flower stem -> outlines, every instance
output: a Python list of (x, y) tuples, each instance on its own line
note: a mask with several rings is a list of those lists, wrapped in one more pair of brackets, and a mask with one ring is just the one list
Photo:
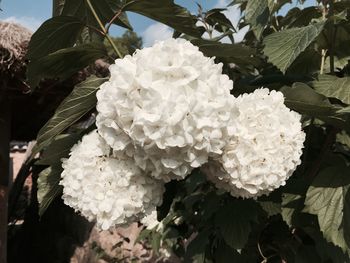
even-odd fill
[(91, 11), (100, 27), (105, 36), (111, 45), (117, 55), (121, 58), (123, 57), (122, 55), (111, 38), (108, 34), (108, 32), (101, 21), (96, 12), (93, 6), (90, 1), (91, 0), (86, 0), (87, 3)]

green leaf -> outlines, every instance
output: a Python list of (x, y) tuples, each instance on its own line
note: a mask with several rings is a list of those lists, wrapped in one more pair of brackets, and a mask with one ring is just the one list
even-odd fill
[(231, 29), (235, 30), (235, 29), (230, 20), (226, 17), (224, 13), (221, 12), (225, 10), (226, 9), (220, 9), (217, 8), (209, 10), (206, 14), (206, 19), (208, 23), (213, 26), (217, 24), (218, 22), (218, 24), (227, 28), (231, 28)]
[(349, 250), (350, 246), (350, 193), (349, 188), (348, 188), (344, 198), (343, 211), (343, 221), (344, 237), (345, 241)]
[(327, 75), (319, 75), (316, 80), (311, 82), (310, 85), (319, 93), (324, 95), (325, 96), (329, 97), (336, 98), (343, 102), (343, 103), (350, 104), (350, 78), (348, 77), (339, 78), (335, 76)]
[(239, 254), (236, 250), (227, 245), (224, 241), (220, 240), (220, 241), (216, 250), (215, 251), (215, 262), (218, 263), (233, 263), (231, 262), (238, 263), (244, 263), (248, 262), (248, 258), (244, 255)]
[(304, 212), (316, 215), (317, 216), (320, 228), (325, 238), (329, 241), (345, 250), (347, 249), (344, 238), (344, 222), (347, 222), (350, 218), (345, 218), (344, 210), (345, 197), (344, 199), (349, 183), (350, 185), (350, 168), (345, 163), (341, 164), (337, 166), (329, 166), (320, 171), (309, 188), (306, 195)]
[(202, 51), (206, 56), (210, 57), (214, 56), (220, 58), (229, 58), (231, 62), (240, 65), (246, 65), (248, 64), (253, 65), (257, 65), (260, 61), (253, 56), (257, 54), (256, 53), (255, 49), (242, 44), (228, 44), (199, 39), (194, 39), (190, 42), (199, 47), (200, 51)]
[(63, 16), (56, 16), (44, 22), (32, 36), (28, 48), (27, 57), (30, 59), (37, 59), (41, 57), (45, 56), (60, 49), (73, 46), (77, 39), (80, 35), (84, 27), (82, 21), (75, 17)]
[(290, 19), (290, 23), (288, 24), (288, 28), (298, 27), (305, 26), (309, 25), (312, 20), (313, 19), (318, 18), (322, 16), (322, 13), (320, 8), (316, 6), (312, 6), (301, 9), (297, 12), (293, 13), (296, 14)]
[(258, 211), (261, 211), (257, 203), (251, 200), (232, 200), (230, 203), (220, 209), (217, 213), (215, 220), (215, 225), (218, 227), (223, 238), (228, 245), (235, 249), (242, 249), (247, 242), (252, 228), (251, 224), (258, 221)]
[(107, 56), (107, 52), (105, 47), (102, 43), (94, 42), (60, 50), (50, 54), (46, 56), (30, 62), (27, 69), (27, 76), (29, 84), (33, 87), (37, 86), (41, 78), (59, 78), (63, 80), (69, 77), (73, 74), (89, 65), (93, 63), (98, 59)]
[(71, 125), (77, 121), (95, 106), (97, 101), (96, 97), (96, 93), (100, 85), (108, 79), (104, 78), (98, 78), (94, 76), (89, 78), (83, 82), (77, 85), (73, 90), (63, 101), (56, 110), (53, 116), (40, 130), (37, 137), (37, 143), (33, 150), (34, 154), (38, 152), (48, 145), (55, 137), (66, 129)]
[[(97, 21), (96, 20), (88, 6), (86, 0), (65, 0), (64, 9), (63, 7), (62, 15), (70, 16), (74, 16), (79, 18), (83, 20), (87, 25), (98, 27)], [(91, 4), (92, 4), (98, 16), (104, 25), (105, 24), (110, 21), (113, 17), (121, 8), (121, 2), (123, 1), (117, 0), (91, 0)], [(117, 19), (114, 20), (114, 24), (124, 27), (132, 31), (132, 28), (125, 13), (124, 12), (119, 15)]]
[(295, 211), (300, 208), (300, 201), (302, 200), (302, 196), (297, 194), (285, 193), (282, 196), (282, 210), (281, 214), (284, 221), (291, 227), (293, 226), (293, 216)]
[(350, 136), (344, 131), (342, 131), (336, 135), (336, 138), (337, 142), (338, 142), (348, 147), (349, 149), (350, 147)]
[(60, 177), (62, 170), (61, 166), (52, 166), (47, 168), (40, 173), (38, 179), (37, 184), (38, 182), (38, 188), (37, 195), (39, 206), (39, 215), (42, 216), (51, 203), (62, 191), (62, 187), (59, 185)]
[(199, 263), (204, 263), (205, 261), (205, 249), (207, 245), (209, 242), (209, 236), (211, 232), (210, 229), (205, 229), (200, 232), (197, 235), (189, 244), (186, 249), (185, 258), (185, 262), (192, 263), (190, 262)]
[(280, 214), (282, 210), (281, 209), (281, 205), (280, 203), (276, 203), (271, 201), (260, 201), (259, 203), (262, 208), (267, 214), (270, 217), (274, 215)]
[(43, 152), (40, 156), (40, 160), (36, 162), (36, 165), (51, 165), (58, 164), (60, 163), (62, 158), (64, 158), (68, 157), (70, 150), (75, 143), (81, 139), (81, 136), (78, 134), (63, 134), (57, 136)]
[(201, 37), (201, 32), (196, 26), (197, 19), (186, 9), (176, 4), (175, 4), (173, 0), (126, 0), (123, 7), (123, 11), (129, 11), (138, 13), (147, 17), (155, 20), (167, 25), (171, 27), (177, 31), (196, 37)]
[(299, 112), (313, 116), (317, 117), (322, 116), (327, 116), (335, 114), (336, 109), (328, 100), (325, 96), (315, 92), (312, 88), (307, 85), (303, 83), (295, 82), (292, 87), (283, 87), (280, 91), (284, 94), (285, 98), (285, 104), (290, 108)]
[(287, 74), (304, 75), (310, 75), (314, 73), (318, 73), (320, 69), (321, 59), (321, 55), (310, 46), (310, 47), (300, 54), (290, 66), (287, 71)]
[(317, 23), (305, 27), (288, 29), (278, 32), (273, 33), (265, 38), (263, 42), (265, 46), (263, 50), (269, 61), (282, 71), (284, 73), (297, 57), (310, 45), (323, 29), (324, 23)]
[(350, 259), (347, 254), (344, 254), (344, 253), (339, 247), (334, 245), (331, 243), (326, 241), (322, 234), (319, 230), (314, 228), (308, 227), (309, 228), (304, 228), (304, 231), (313, 239), (315, 243), (315, 247), (319, 255), (322, 259), (321, 263), (322, 262), (344, 263), (346, 263), (350, 262)]
[(266, 0), (248, 0), (245, 17), (247, 21), (251, 26), (254, 33), (257, 39), (260, 39), (261, 36), (264, 29), (264, 28), (268, 22), (269, 18), (269, 14), (268, 1)]

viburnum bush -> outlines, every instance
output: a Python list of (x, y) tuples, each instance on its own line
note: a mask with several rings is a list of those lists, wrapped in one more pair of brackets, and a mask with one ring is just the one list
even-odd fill
[[(36, 165), (43, 168), (38, 180), (39, 215), (43, 214), (54, 198), (62, 198), (66, 204), (104, 230), (138, 221), (146, 226), (139, 238), (148, 240), (156, 254), (161, 249), (185, 262), (350, 262), (350, 167), (349, 76), (350, 42), (349, 1), (307, 1), (308, 7), (303, 6), (303, 1), (294, 1), (292, 6), (286, 0), (243, 0), (227, 1), (228, 8), (239, 8), (242, 16), (236, 25), (227, 18), (225, 9), (204, 10), (199, 4), (197, 16), (170, 0), (66, 0), (56, 5), (55, 16), (43, 23), (29, 43), (27, 79), (33, 90), (43, 78), (65, 79), (102, 58), (110, 64), (108, 78), (92, 76), (74, 87), (39, 133), (33, 155), (41, 153)], [(126, 12), (135, 12), (165, 24), (174, 29), (173, 37), (123, 57), (108, 34), (109, 27), (113, 24), (132, 30)], [(118, 58), (113, 60), (105, 49), (106, 38)], [(242, 41), (236, 42), (243, 29), (247, 31)], [(81, 124), (88, 117), (93, 123), (87, 127)]]

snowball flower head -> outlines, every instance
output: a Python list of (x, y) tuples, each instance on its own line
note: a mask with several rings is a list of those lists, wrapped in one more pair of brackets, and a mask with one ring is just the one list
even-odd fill
[(96, 221), (98, 226), (104, 230), (108, 229), (113, 226), (125, 225), (140, 219), (154, 211), (156, 206), (161, 204), (163, 190), (163, 183), (142, 174), (142, 171), (134, 164), (133, 160), (127, 157), (123, 159), (120, 154), (118, 158), (109, 157), (110, 148), (95, 130), (84, 136), (81, 142), (77, 143), (71, 150), (69, 159), (65, 159), (62, 165), (64, 169), (60, 183), (63, 187), (63, 197), (64, 203), (78, 211), (90, 221)]
[(206, 57), (194, 45), (183, 39), (171, 39), (159, 42), (152, 47), (139, 50), (132, 56), (127, 56), (122, 59), (118, 59), (110, 67), (111, 78), (103, 84), (97, 94), (97, 107), (98, 113), (96, 123), (100, 134), (115, 151), (120, 151), (128, 148), (133, 150), (133, 155), (137, 165), (146, 171), (150, 171), (154, 177), (167, 181), (171, 179), (183, 179), (193, 168), (198, 167), (207, 162), (209, 156), (221, 154), (226, 138), (226, 127), (231, 115), (228, 109), (232, 103), (233, 98), (230, 94), (233, 84), (227, 75), (222, 74), (222, 64), (215, 64), (213, 58)]
[(300, 157), (302, 153), (303, 143), (305, 139), (305, 135), (302, 129), (300, 120), (301, 116), (297, 113), (288, 109), (284, 104), (284, 98), (282, 92), (270, 91), (267, 89), (257, 89), (251, 94), (245, 94), (238, 97), (235, 102), (234, 116), (231, 120), (230, 128), (233, 135), (223, 150), (223, 154), (217, 162), (206, 167), (205, 171), (208, 176), (217, 186), (230, 192), (233, 196), (240, 197), (257, 197), (261, 195), (266, 194), (283, 185), (285, 185), (286, 181), (292, 174), (301, 162)]

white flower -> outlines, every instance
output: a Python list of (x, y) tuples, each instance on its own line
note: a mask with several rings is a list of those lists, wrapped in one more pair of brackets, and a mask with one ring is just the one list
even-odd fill
[(63, 160), (62, 166), (64, 170), (62, 173), (62, 179), (60, 183), (63, 187), (63, 199), (65, 203), (78, 211), (90, 221), (96, 221), (98, 226), (105, 230), (113, 226), (124, 225), (140, 219), (155, 210), (155, 207), (161, 203), (164, 189), (163, 183), (147, 176), (142, 174), (142, 172), (134, 163), (134, 161), (126, 156), (119, 155), (118, 158), (110, 157), (110, 148), (95, 130), (83, 137), (82, 141), (76, 144), (71, 150), (69, 159)]
[(208, 176), (218, 187), (229, 191), (233, 196), (242, 197), (257, 197), (261, 195), (266, 194), (283, 185), (285, 185), (286, 181), (292, 174), (301, 162), (300, 157), (302, 153), (303, 143), (305, 139), (305, 135), (302, 129), (300, 120), (301, 116), (297, 113), (288, 109), (284, 104), (283, 93), (274, 91), (269, 92), (268, 89), (259, 89), (250, 94), (245, 94), (236, 98), (235, 105), (234, 116), (231, 120), (230, 127), (232, 134), (234, 134), (224, 148), (222, 157), (217, 161), (206, 167), (205, 171)]
[(97, 108), (98, 112), (96, 124), (101, 135), (116, 152), (128, 148), (128, 152), (133, 153), (136, 162), (143, 170), (151, 172), (154, 177), (168, 181), (172, 179), (183, 179), (193, 168), (198, 167), (207, 162), (209, 156), (221, 154), (226, 138), (226, 127), (230, 117), (229, 109), (233, 99), (230, 94), (233, 84), (227, 75), (222, 75), (222, 64), (215, 64), (214, 59), (205, 57), (194, 45), (183, 39), (171, 39), (159, 42), (152, 47), (139, 50), (132, 56), (127, 56), (122, 59), (118, 59), (110, 67), (111, 78), (103, 84), (97, 94)]

